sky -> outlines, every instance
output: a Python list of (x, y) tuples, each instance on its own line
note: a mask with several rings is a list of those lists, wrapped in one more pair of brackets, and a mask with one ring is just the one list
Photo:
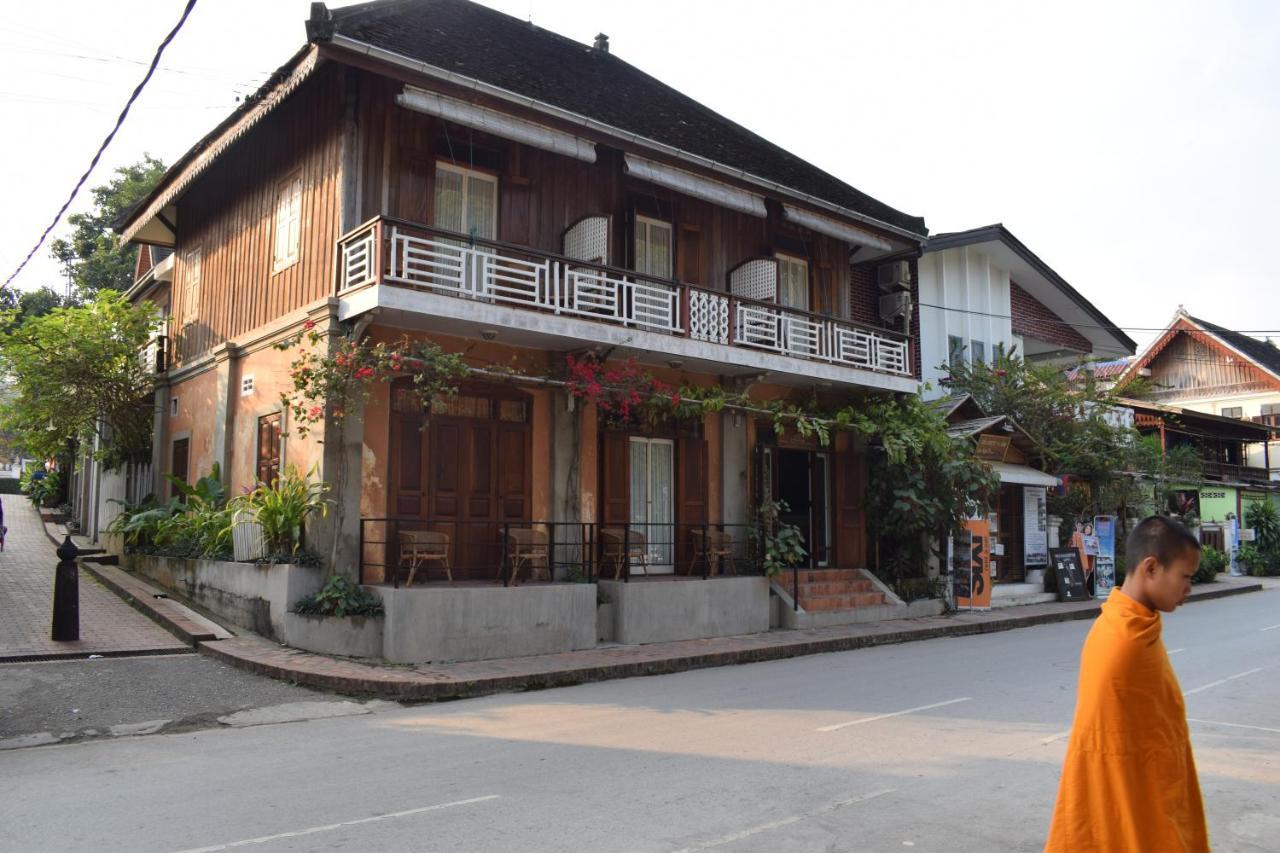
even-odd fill
[[(1167, 324), (1178, 306), (1219, 325), (1280, 338), (1280, 278), (1273, 270), (1280, 206), (1280, 4), (1269, 2), (964, 2), (936, 0), (770, 1), (650, 0), (642, 5), (581, 0), (485, 0), (489, 6), (585, 43), (605, 31), (614, 54), (897, 209), (924, 217), (932, 234), (1000, 222), (1142, 345)], [(65, 200), (184, 4), (179, 0), (47, 0), (11, 8), (0, 37), (0, 281), (15, 269)], [(148, 152), (171, 164), (304, 43), (308, 0), (200, 0), (70, 212), (89, 208), (91, 188)], [(14, 283), (20, 290), (64, 283), (46, 245)]]

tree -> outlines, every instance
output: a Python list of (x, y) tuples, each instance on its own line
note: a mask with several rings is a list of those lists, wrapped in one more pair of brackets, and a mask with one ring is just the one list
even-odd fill
[(70, 239), (54, 239), (50, 253), (65, 266), (79, 295), (86, 299), (103, 290), (125, 291), (132, 283), (138, 248), (121, 244), (112, 227), (118, 218), (148, 195), (165, 172), (164, 163), (145, 153), (142, 160), (129, 166), (118, 168), (110, 181), (93, 189), (94, 206), (90, 212), (71, 215), (67, 221), (74, 227)]
[(0, 323), (6, 329), (20, 325), (26, 318), (43, 316), (53, 310), (66, 304), (62, 296), (55, 290), (46, 285), (36, 290), (28, 291), (16, 291), (11, 288), (0, 289)]
[(0, 367), (14, 380), (14, 396), (0, 405), (0, 427), (12, 433), (19, 445), (38, 457), (58, 456), (70, 441), (104, 438), (99, 457), (110, 469), (126, 461), (150, 458), (153, 408), (148, 399), (153, 378), (139, 355), (157, 328), (161, 319), (149, 302), (133, 307), (118, 292), (101, 291), (83, 307), (59, 307), (44, 315), (28, 317), (20, 323), (0, 329)]

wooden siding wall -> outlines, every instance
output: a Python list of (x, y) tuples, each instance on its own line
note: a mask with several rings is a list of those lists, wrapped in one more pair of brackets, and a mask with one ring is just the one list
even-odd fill
[(1224, 350), (1198, 338), (1199, 333), (1182, 331), (1152, 360), (1150, 381), (1158, 399), (1190, 398), (1269, 388), (1271, 384), (1265, 374), (1236, 356), (1229, 357)]
[[(178, 205), (179, 238), (173, 291), (179, 363), (197, 357), (225, 341), (252, 330), (332, 292), (335, 246), (339, 233), (338, 185), (344, 68), (332, 64), (318, 69), (314, 77), (253, 129), (189, 189)], [(296, 174), (302, 178), (302, 197), (298, 263), (273, 274), (275, 206), (279, 186)], [(186, 258), (192, 248), (200, 248), (202, 259), (198, 306), (187, 305)]]
[[(727, 290), (729, 270), (748, 259), (781, 251), (809, 259), (812, 285), (811, 310), (848, 317), (849, 245), (783, 222), (780, 206), (770, 202), (766, 220), (670, 192), (654, 184), (631, 179), (624, 174), (622, 152), (598, 144), (596, 164), (590, 164), (462, 127), (398, 106), (394, 101), (403, 84), (366, 72), (359, 72), (357, 119), (360, 153), (356, 180), (360, 222), (381, 214), (432, 224), (435, 161), (452, 160), (462, 166), (497, 173), (499, 180), (498, 239), (546, 252), (561, 253), (563, 232), (586, 215), (610, 215), (610, 261), (614, 266), (632, 267), (630, 238), (632, 212), (652, 207), (670, 215), (675, 242), (675, 272), (689, 281), (715, 290)], [(691, 265), (682, 258), (685, 251), (698, 251), (698, 260)]]

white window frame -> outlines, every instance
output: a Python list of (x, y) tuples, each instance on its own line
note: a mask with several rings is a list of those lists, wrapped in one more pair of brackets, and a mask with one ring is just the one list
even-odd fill
[(195, 247), (187, 250), (184, 259), (184, 326), (190, 325), (198, 321), (202, 271), (202, 251), (200, 247)]
[(296, 264), (300, 258), (302, 177), (298, 174), (282, 182), (277, 189), (273, 233), (273, 274), (278, 273)]
[[(672, 279), (674, 272), (674, 228), (671, 222), (636, 214), (633, 233), (635, 253), (634, 271), (664, 280)], [(663, 270), (654, 270), (650, 264), (652, 243), (651, 232), (655, 229), (664, 230), (667, 234), (667, 268)]]
[[(498, 232), (497, 227), (498, 208), (500, 203), (500, 186), (498, 176), (493, 173), (459, 166), (444, 160), (436, 160), (436, 172), (443, 171), (451, 172), (462, 176), (462, 209), (464, 218), (469, 217), (469, 178), (475, 178), (492, 184), (494, 189), (494, 201), (492, 218), (489, 231), (492, 236), (478, 238), (496, 240)], [(465, 221), (462, 233), (469, 234), (472, 229), (472, 223)], [(438, 182), (432, 192), (439, 193)], [(432, 200), (434, 210), (436, 200), (434, 196)]]
[(975, 365), (986, 362), (987, 355), (985, 342), (978, 339), (970, 339), (970, 354), (971, 362)]
[[(778, 265), (778, 271), (776, 301), (778, 305), (804, 311), (810, 311), (810, 287), (809, 264), (806, 259), (791, 255), (780, 253), (775, 254)], [(790, 304), (783, 301), (785, 273), (784, 268), (788, 266), (798, 267), (803, 270), (803, 305)]]

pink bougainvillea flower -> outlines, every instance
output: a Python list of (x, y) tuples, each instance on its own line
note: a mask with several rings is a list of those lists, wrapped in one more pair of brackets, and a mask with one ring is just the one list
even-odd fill
[(370, 367), (362, 367), (355, 372), (355, 378), (361, 380), (373, 376), (374, 370)]
[(310, 419), (318, 419), (322, 413), (322, 407), (317, 405), (318, 406), (313, 406), (308, 410), (307, 415)]
[(317, 325), (315, 321), (311, 319), (308, 319), (304, 322), (303, 327), (305, 330), (309, 330), (313, 329)]

